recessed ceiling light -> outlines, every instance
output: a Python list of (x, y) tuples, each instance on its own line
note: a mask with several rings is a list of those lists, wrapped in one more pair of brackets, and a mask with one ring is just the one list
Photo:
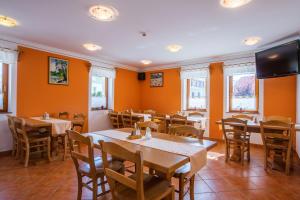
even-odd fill
[(152, 63), (152, 61), (148, 60), (141, 60), (141, 63), (145, 64), (143, 65), (148, 65)]
[(85, 48), (90, 51), (95, 51), (100, 50), (103, 48), (100, 46), (95, 44), (89, 43), (87, 43), (83, 45), (84, 47)]
[(117, 10), (114, 7), (110, 6), (99, 5), (95, 5), (95, 6), (90, 7), (89, 12), (94, 19), (102, 21), (111, 21), (115, 20), (118, 16), (119, 14)]
[(242, 42), (246, 45), (249, 46), (250, 46), (254, 45), (260, 42), (261, 40), (261, 38), (259, 37), (250, 37), (246, 39)]
[(0, 15), (0, 25), (8, 27), (14, 27), (18, 25), (18, 22), (14, 19), (6, 16)]
[(169, 51), (175, 53), (175, 52), (179, 52), (183, 47), (181, 45), (173, 44), (171, 45), (169, 45), (165, 48)]
[(235, 8), (240, 7), (247, 4), (251, 2), (253, 0), (220, 0), (220, 4), (224, 7), (227, 8)]

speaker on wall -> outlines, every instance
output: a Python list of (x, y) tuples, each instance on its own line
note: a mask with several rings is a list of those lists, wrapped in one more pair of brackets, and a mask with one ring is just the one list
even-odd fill
[(145, 80), (146, 76), (145, 72), (139, 72), (138, 75), (138, 80)]

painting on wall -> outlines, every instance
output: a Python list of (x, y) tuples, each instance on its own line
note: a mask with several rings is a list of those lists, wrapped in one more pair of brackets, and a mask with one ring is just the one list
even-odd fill
[(155, 73), (151, 73), (150, 76), (150, 87), (163, 87), (163, 72), (159, 72)]
[(68, 69), (68, 61), (66, 60), (61, 59), (52, 57), (49, 57), (49, 74), (48, 83), (50, 84), (63, 85), (67, 85), (69, 84)]

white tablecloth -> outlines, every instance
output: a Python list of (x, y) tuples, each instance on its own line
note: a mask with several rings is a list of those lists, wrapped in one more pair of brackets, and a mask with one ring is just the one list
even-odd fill
[(71, 121), (59, 119), (51, 118), (47, 120), (45, 120), (41, 117), (32, 117), (32, 119), (37, 120), (43, 121), (44, 122), (51, 123), (52, 125), (52, 135), (62, 134), (66, 133), (66, 130), (70, 130), (72, 127), (72, 123)]
[(92, 134), (102, 135), (103, 136), (128, 142), (156, 149), (189, 157), (191, 166), (191, 170), (190, 174), (194, 174), (198, 172), (202, 167), (206, 165), (207, 159), (207, 152), (205, 147), (193, 146), (188, 144), (177, 142), (162, 139), (156, 138), (152, 138), (148, 140), (144, 138), (135, 140), (128, 140), (127, 138), (130, 134), (125, 132), (114, 130), (109, 130), (105, 131), (93, 132)]

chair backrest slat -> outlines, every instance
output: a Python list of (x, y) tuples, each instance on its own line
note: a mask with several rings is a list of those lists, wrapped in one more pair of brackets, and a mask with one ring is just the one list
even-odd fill
[(171, 125), (169, 128), (169, 134), (174, 135), (180, 136), (191, 137), (201, 139), (203, 139), (204, 131), (205, 130), (195, 128), (194, 126), (184, 125)]
[(145, 130), (148, 126), (152, 131), (159, 132), (159, 124), (152, 121), (146, 121), (144, 122), (139, 122), (137, 123), (137, 127), (141, 129), (141, 130)]
[(180, 115), (176, 114), (171, 116), (170, 115), (170, 119), (171, 125), (177, 125), (175, 124), (182, 125), (186, 125), (187, 123), (187, 117), (185, 116)]

